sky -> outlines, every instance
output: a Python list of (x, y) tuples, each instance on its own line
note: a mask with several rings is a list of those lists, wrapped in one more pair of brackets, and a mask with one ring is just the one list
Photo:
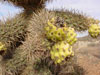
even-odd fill
[[(46, 8), (49, 9), (55, 8), (58, 9), (63, 8), (71, 10), (72, 9), (79, 10), (77, 11), (82, 12), (89, 16), (94, 17), (92, 18), (99, 19), (100, 21), (100, 0), (53, 0), (53, 2), (47, 3), (46, 4)], [(22, 11), (24, 9), (19, 8), (7, 3), (0, 3), (0, 20), (1, 20), (8, 17), (10, 15), (12, 17), (16, 14)], [(77, 36), (83, 36), (88, 35), (87, 31), (85, 33), (84, 31), (82, 35), (81, 33)]]
[[(49, 3), (47, 3), (46, 8), (50, 9), (52, 8), (56, 8), (60, 9), (58, 8), (72, 9), (79, 10), (77, 11), (82, 12), (97, 19), (100, 19), (100, 13), (99, 15), (100, 11), (99, 8), (100, 10), (100, 0), (53, 0), (53, 2)], [(13, 16), (14, 15), (18, 13), (18, 12), (22, 10), (22, 9), (19, 8), (7, 3), (0, 3), (0, 19), (2, 19), (2, 17), (7, 17), (9, 14)]]
[(22, 11), (23, 10), (19, 8), (12, 5), (13, 4), (4, 3), (0, 3), (0, 20), (2, 20), (8, 18), (10, 15), (12, 17), (16, 14)]
[(100, 19), (100, 0), (54, 0), (53, 3), (49, 3), (47, 6), (48, 9), (55, 8), (61, 8), (62, 7), (68, 9), (72, 9), (79, 10), (79, 12), (82, 12), (87, 14), (88, 15), (93, 17), (97, 19)]

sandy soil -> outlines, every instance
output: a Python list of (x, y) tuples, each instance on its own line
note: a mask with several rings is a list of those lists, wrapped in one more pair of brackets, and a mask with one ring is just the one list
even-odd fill
[(81, 66), (85, 71), (85, 75), (100, 75), (100, 38), (94, 39), (93, 39), (88, 36), (87, 37), (81, 38), (80, 38), (75, 47), (76, 47), (76, 50), (75, 51), (77, 55), (77, 58), (79, 66)]

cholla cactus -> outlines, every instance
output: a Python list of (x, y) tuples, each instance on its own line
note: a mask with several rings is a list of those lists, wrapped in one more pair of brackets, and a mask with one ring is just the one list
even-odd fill
[(92, 24), (89, 28), (88, 32), (89, 32), (90, 35), (94, 38), (96, 38), (100, 33), (100, 26), (96, 24)]
[(8, 56), (7, 57), (11, 55), (13, 55), (8, 53), (13, 53), (14, 49), (20, 45), (22, 40), (23, 41), (24, 41), (27, 31), (28, 17), (24, 16), (26, 15), (20, 14), (18, 15), (15, 17), (11, 19), (9, 19), (4, 23), (0, 26), (0, 42), (2, 42), (5, 46), (7, 48), (7, 52), (6, 52)]
[(72, 46), (71, 46), (66, 42), (65, 41), (63, 42), (58, 43), (53, 46), (51, 52), (50, 50), (51, 56), (51, 57), (57, 65), (58, 62), (59, 63), (63, 62), (65, 59), (66, 58), (74, 55), (74, 52), (72, 50)]
[[(64, 11), (66, 12), (61, 11), (57, 12), (55, 11), (41, 10), (37, 10), (43, 8), (44, 6), (44, 2), (48, 0), (5, 0), (7, 1), (12, 3), (15, 5), (20, 6), (24, 8), (24, 13), (22, 13), (23, 16), (18, 15), (18, 16), (14, 18), (9, 21), (9, 19), (7, 22), (0, 26), (0, 42), (4, 43), (2, 46), (2, 43), (0, 47), (2, 53), (2, 50), (8, 51), (6, 50), (11, 50), (12, 56), (12, 58), (5, 60), (7, 59), (3, 58), (2, 63), (3, 61), (5, 65), (4, 65), (6, 73), (6, 75), (40, 75), (41, 73), (41, 72), (37, 71), (40, 74), (34, 73), (36, 72), (35, 68), (34, 67), (37, 63), (37, 61), (44, 60), (42, 61), (46, 61), (48, 60), (48, 64), (52, 63), (51, 62), (53, 59), (56, 65), (66, 60), (67, 58), (71, 58), (74, 54), (74, 53), (72, 50), (72, 46), (77, 39), (76, 38), (76, 34), (75, 32), (76, 30), (81, 31), (86, 30), (88, 29), (90, 24), (94, 24), (94, 23), (98, 24), (100, 22), (93, 19), (91, 19), (81, 14), (77, 13), (73, 13), (70, 11)], [(51, 71), (47, 65), (46, 63), (45, 66), (47, 69), (48, 70), (44, 71), (42, 67), (42, 73), (44, 74), (45, 74), (44, 72), (48, 72), (48, 75)], [(66, 61), (69, 62), (72, 66), (73, 62), (71, 61)], [(67, 70), (69, 65), (70, 64), (66, 64)], [(55, 67), (54, 65), (48, 65), (51, 67)], [(94, 29), (91, 31), (90, 29), (90, 32), (94, 31), (95, 28), (91, 28)], [(48, 47), (52, 48), (51, 49), (51, 51), (47, 48)], [(98, 28), (96, 28), (98, 34)], [(49, 43), (49, 45), (47, 46), (46, 45)], [(50, 58), (49, 61), (47, 58)], [(41, 67), (38, 64), (39, 68)], [(45, 37), (45, 33), (46, 31), (46, 35)], [(41, 64), (44, 62), (40, 62)], [(62, 69), (60, 71), (64, 72), (62, 70)], [(50, 55), (51, 53), (51, 59), (50, 56)], [(44, 29), (45, 27), (45, 31)], [(8, 55), (10, 55), (9, 53)], [(75, 61), (74, 63), (76, 63)], [(57, 75), (56, 73), (55, 75)], [(62, 73), (61, 75), (63, 75)], [(36, 12), (33, 12), (34, 11)], [(50, 40), (47, 40), (48, 39)], [(25, 42), (22, 42), (23, 41)]]

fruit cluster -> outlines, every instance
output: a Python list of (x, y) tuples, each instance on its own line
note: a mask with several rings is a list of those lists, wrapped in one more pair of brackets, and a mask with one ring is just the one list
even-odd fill
[[(55, 43), (55, 44), (56, 45), (52, 46), (51, 50), (52, 49), (50, 52), (51, 56), (51, 59), (54, 60), (55, 64), (57, 64), (58, 62), (58, 64), (62, 62), (68, 57), (70, 57), (74, 55), (74, 52), (72, 50), (72, 46), (70, 45), (73, 45), (77, 40), (76, 36), (77, 36), (74, 29), (70, 27), (66, 27), (66, 26), (65, 22), (64, 25), (55, 24), (57, 23), (53, 17), (49, 22), (48, 20), (48, 24), (45, 28), (46, 34), (47, 39), (48, 39)], [(58, 25), (60, 26), (57, 26)]]
[(53, 41), (54, 42), (63, 41), (67, 41), (70, 45), (74, 44), (77, 40), (76, 35), (77, 37), (77, 35), (74, 30), (74, 29), (69, 27), (69, 28), (65, 26), (67, 25), (63, 25), (66, 27), (61, 27), (57, 28), (54, 24), (54, 23), (55, 22), (53, 18), (51, 21), (48, 21), (48, 26), (45, 27), (46, 33), (47, 38)]
[(100, 26), (96, 24), (92, 24), (89, 28), (89, 30), (88, 31), (91, 36), (91, 37), (96, 38), (100, 33)]
[(51, 53), (50, 51), (51, 57), (51, 59), (54, 60), (55, 64), (60, 63), (64, 61), (65, 61), (66, 56), (67, 57), (74, 56), (74, 52), (72, 50), (72, 46), (70, 46), (67, 42), (63, 41), (62, 42), (55, 44), (52, 48)]

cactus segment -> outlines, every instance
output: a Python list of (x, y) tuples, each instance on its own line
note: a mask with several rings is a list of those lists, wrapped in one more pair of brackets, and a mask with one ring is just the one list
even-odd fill
[(89, 28), (88, 33), (89, 31), (90, 36), (94, 38), (98, 37), (100, 33), (100, 26), (96, 24), (92, 24)]
[(50, 52), (52, 61), (53, 59), (56, 65), (58, 63), (59, 64), (64, 61), (65, 61), (65, 58), (69, 57), (74, 56), (74, 52), (72, 50), (72, 46), (70, 46), (67, 42), (63, 41), (59, 43), (58, 43), (53, 46), (51, 51)]

